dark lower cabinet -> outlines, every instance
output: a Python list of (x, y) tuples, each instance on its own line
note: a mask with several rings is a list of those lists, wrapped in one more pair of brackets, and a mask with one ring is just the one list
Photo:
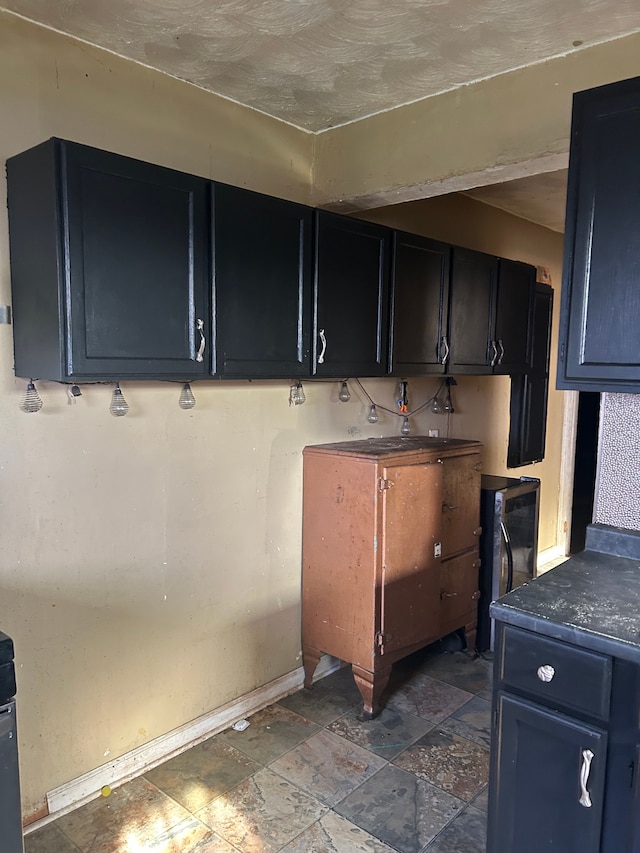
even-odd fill
[[(498, 726), (500, 733), (500, 749), (495, 796), (499, 798), (500, 808), (492, 813), (490, 850), (494, 853), (539, 853), (544, 850), (557, 850), (563, 853), (599, 853), (604, 799), (604, 785), (607, 744), (607, 732), (505, 693), (499, 693), (497, 703)], [(581, 801), (581, 777), (588, 766), (588, 800)]]
[(203, 179), (63, 140), (53, 139), (7, 161), (8, 197), (14, 323), (15, 371), (20, 376), (68, 381), (77, 380), (137, 378), (192, 378), (209, 375), (211, 332), (209, 289), (208, 182)]
[(557, 388), (589, 391), (638, 392), (640, 380), (640, 287), (640, 243), (638, 236), (640, 221), (640, 159), (637, 154), (640, 138), (640, 77), (574, 94), (569, 169)]
[(391, 327), (390, 372), (395, 374), (416, 375), (423, 374), (444, 373), (449, 356), (448, 329), (448, 304), (451, 246), (412, 234), (394, 231), (391, 291)]
[(213, 188), (215, 360), (213, 373), (222, 377), (255, 378), (295, 377), (308, 375), (310, 360), (312, 265), (312, 210), (306, 206), (221, 184), (214, 184)]
[(640, 753), (639, 711), (640, 707), (640, 668), (633, 663), (496, 621), (492, 742), (487, 853), (540, 853), (545, 850), (574, 853), (636, 853), (640, 848), (638, 829), (638, 760)]
[(345, 377), (350, 376), (381, 376), (387, 373), (388, 327), (388, 292), (391, 231), (378, 225), (317, 210), (316, 219), (313, 342), (313, 374), (319, 376)]

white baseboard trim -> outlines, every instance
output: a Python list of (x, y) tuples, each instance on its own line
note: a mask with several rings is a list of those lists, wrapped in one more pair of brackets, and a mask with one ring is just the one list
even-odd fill
[[(62, 815), (100, 796), (102, 787), (107, 785), (113, 789), (136, 777), (227, 728), (237, 721), (253, 714), (301, 687), (304, 679), (304, 671), (301, 667), (168, 733), (152, 740), (109, 762), (48, 792), (46, 796), (48, 816), (25, 826), (25, 834), (29, 833)], [(323, 654), (314, 675), (314, 682), (337, 670), (341, 665), (340, 660)]]
[(544, 571), (549, 564), (556, 563), (565, 559), (567, 559), (563, 545), (556, 545), (538, 553), (537, 560), (537, 571)]

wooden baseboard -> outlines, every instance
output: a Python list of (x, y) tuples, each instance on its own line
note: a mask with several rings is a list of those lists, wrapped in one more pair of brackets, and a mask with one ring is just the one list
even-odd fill
[[(119, 786), (227, 728), (237, 721), (251, 715), (302, 687), (304, 672), (302, 666), (293, 671), (198, 718), (50, 791), (46, 795), (46, 806), (38, 810), (25, 827), (26, 834), (33, 831), (99, 796), (103, 786), (107, 785), (112, 789)], [(341, 667), (340, 660), (323, 654), (314, 675), (314, 682)]]

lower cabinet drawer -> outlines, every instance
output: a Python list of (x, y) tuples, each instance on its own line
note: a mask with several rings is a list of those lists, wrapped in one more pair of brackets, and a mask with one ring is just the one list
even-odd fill
[(608, 656), (505, 625), (500, 663), (498, 673), (505, 686), (518, 688), (551, 704), (575, 710), (602, 720), (609, 720), (612, 670), (612, 660)]

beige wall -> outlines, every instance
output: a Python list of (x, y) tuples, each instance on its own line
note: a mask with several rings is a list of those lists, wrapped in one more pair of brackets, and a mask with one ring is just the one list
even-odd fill
[[(11, 327), (0, 327), (0, 509), (3, 533), (0, 548), (0, 627), (15, 639), (19, 702), (20, 755), (25, 816), (41, 812), (46, 792), (291, 670), (299, 664), (300, 504), (301, 449), (308, 443), (398, 433), (399, 419), (386, 415), (375, 428), (366, 422), (367, 400), (352, 386), (352, 401), (339, 404), (336, 383), (306, 383), (307, 404), (289, 409), (287, 382), (196, 384), (197, 407), (188, 413), (177, 408), (178, 386), (170, 383), (127, 383), (122, 387), (132, 409), (127, 419), (113, 419), (108, 413), (110, 386), (88, 385), (75, 406), (68, 405), (64, 388), (54, 383), (38, 383), (46, 407), (36, 416), (18, 410), (25, 384), (13, 377)], [(182, 83), (0, 14), (0, 161), (54, 134), (274, 195), (309, 201), (312, 137)], [(445, 238), (549, 266), (558, 281), (559, 237), (495, 219), (495, 226), (508, 229), (504, 241), (485, 221), (485, 208), (469, 207), (469, 221), (450, 220)], [(451, 432), (487, 440), (486, 466), (497, 471), (504, 462), (506, 385), (502, 379), (461, 382)], [(4, 181), (0, 203), (0, 304), (11, 303)], [(395, 381), (364, 382), (377, 401), (392, 408)], [(415, 407), (436, 390), (436, 379), (410, 381), (410, 402)], [(443, 419), (423, 412), (413, 423), (416, 433), (443, 426)], [(406, 215), (436, 237), (436, 222), (414, 208)], [(557, 455), (552, 438), (547, 468), (553, 471)], [(551, 532), (545, 529), (542, 545), (551, 544)]]
[(577, 91), (640, 74), (640, 32), (618, 40), (575, 51), (566, 56), (500, 75), (389, 111), (320, 134), (315, 138), (313, 203), (347, 210), (364, 209), (433, 196), (565, 167), (568, 162), (572, 94)]
[(363, 212), (360, 217), (470, 248), (549, 268), (554, 287), (554, 313), (551, 350), (551, 390), (549, 397), (546, 452), (545, 459), (540, 463), (515, 469), (506, 469), (509, 423), (510, 381), (508, 377), (458, 377), (458, 385), (453, 389), (455, 412), (450, 418), (450, 436), (474, 438), (484, 442), (483, 466), (486, 473), (514, 476), (533, 476), (541, 478), (541, 510), (539, 540), (539, 550), (550, 549), (558, 545), (559, 481), (565, 393), (554, 390), (557, 358), (558, 321), (563, 241), (562, 235), (512, 216), (462, 195), (450, 195)]

